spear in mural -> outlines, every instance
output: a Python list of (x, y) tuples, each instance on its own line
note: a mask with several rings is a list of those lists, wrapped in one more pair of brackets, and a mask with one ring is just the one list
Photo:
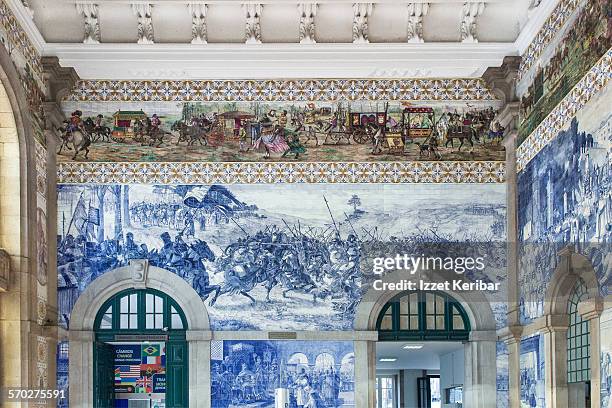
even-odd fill
[(325, 203), (331, 218), (333, 224), (335, 229), (338, 236), (340, 236), (340, 232), (338, 227), (336, 223), (334, 218), (327, 200), (325, 196), (323, 196)]
[(345, 217), (351, 228), (354, 233), (356, 238), (359, 239), (359, 235), (356, 231), (353, 225), (350, 220), (350, 219), (346, 213), (345, 211), (344, 213)]
[(249, 234), (232, 218), (229, 219), (240, 228), (247, 237), (249, 237)]
[(289, 231), (293, 234), (295, 238), (298, 238), (298, 236), (294, 231), (283, 218), (282, 220), (283, 222)]

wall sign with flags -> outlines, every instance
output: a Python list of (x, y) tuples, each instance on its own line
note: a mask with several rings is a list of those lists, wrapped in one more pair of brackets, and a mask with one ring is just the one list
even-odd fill
[(166, 393), (166, 385), (165, 367), (166, 363), (165, 347), (165, 343), (159, 342), (153, 343), (131, 344), (118, 344), (114, 345), (115, 351), (115, 393)]

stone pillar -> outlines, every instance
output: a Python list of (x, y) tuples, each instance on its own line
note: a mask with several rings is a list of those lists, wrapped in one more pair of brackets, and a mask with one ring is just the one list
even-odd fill
[(508, 134), (504, 140), (506, 155), (506, 174), (507, 228), (507, 295), (508, 309), (507, 314), (508, 322), (508, 326), (515, 326), (520, 324), (519, 299), (519, 283), (518, 226), (518, 193), (517, 178), (516, 155), (516, 147), (517, 131), (513, 130)]
[(590, 366), (591, 392), (590, 399), (592, 408), (601, 408), (601, 347), (600, 324), (600, 317), (603, 311), (603, 299), (600, 297), (592, 299), (588, 299), (582, 302), (578, 305), (578, 312), (584, 320), (589, 320), (590, 342)]
[(508, 393), (509, 395), (509, 408), (521, 408), (520, 397), (521, 388), (520, 377), (520, 345), (522, 330), (522, 326), (509, 326), (500, 337), (505, 343), (509, 350), (508, 359), (509, 387)]
[(93, 387), (94, 383), (93, 374), (93, 370), (94, 360), (93, 355), (94, 333), (91, 331), (71, 331), (69, 343), (69, 381), (70, 387), (69, 398), (70, 406), (82, 406), (93, 407)]
[(367, 340), (354, 341), (355, 365), (355, 408), (370, 408), (375, 406), (376, 402), (376, 388), (375, 384), (376, 378), (376, 342)]
[(547, 408), (568, 408), (567, 364), (567, 341), (568, 319), (568, 315), (546, 315), (546, 326), (542, 331), (544, 337), (545, 353), (545, 399)]
[(465, 362), (464, 395), (464, 406), (472, 408), (484, 408), (496, 406), (496, 376), (497, 372), (496, 361), (496, 344), (497, 336), (494, 331), (484, 331), (470, 333), (470, 341), (465, 344), (464, 354)]
[(210, 362), (211, 350), (211, 341), (212, 335), (210, 331), (187, 331), (186, 336), (189, 349), (189, 406), (196, 408), (211, 408), (211, 380), (210, 376), (211, 370)]

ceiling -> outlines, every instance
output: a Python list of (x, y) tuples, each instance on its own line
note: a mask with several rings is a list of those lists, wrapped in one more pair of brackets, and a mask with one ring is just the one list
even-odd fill
[[(34, 21), (46, 42), (53, 43), (79, 43), (83, 41), (83, 18), (77, 10), (75, 0), (28, 0), (34, 16)], [(487, 3), (482, 14), (478, 19), (478, 38), (480, 42), (514, 42), (528, 19), (528, 9), (531, 0), (498, 0)], [(151, 0), (155, 43), (190, 43), (192, 39), (192, 18), (186, 1)], [(209, 1), (206, 17), (209, 43), (243, 43), (245, 39), (245, 17), (241, 0)], [(299, 43), (299, 16), (297, 1), (275, 1), (264, 5), (260, 16), (262, 43)], [(408, 26), (408, 9), (406, 1), (389, 1), (375, 4), (368, 19), (370, 41), (376, 43), (401, 43), (406, 41)], [(320, 1), (316, 12), (315, 23), (315, 36), (318, 43), (352, 43), (353, 4), (346, 1)], [(99, 21), (102, 43), (135, 43), (137, 38), (137, 18), (131, 7), (131, 1), (94, 1), (99, 7)], [(423, 17), (423, 38), (425, 42), (461, 42), (460, 30), (463, 2), (452, 0), (431, 3), (428, 13)]]
[[(410, 20), (410, 3), (405, 1), (383, 0), (373, 3), (367, 17), (368, 44), (352, 43), (355, 11), (351, 0), (318, 0), (314, 20), (315, 44), (300, 44), (300, 14), (297, 0), (270, 0), (261, 2), (259, 44), (245, 44), (247, 24), (245, 0), (215, 0), (190, 3), (206, 3), (205, 16), (208, 44), (192, 44), (192, 13), (187, 0), (8, 0), (30, 32), (37, 37), (43, 54), (58, 56), (63, 65), (74, 67), (83, 79), (142, 79), (142, 74), (156, 78), (211, 79), (290, 77), (477, 77), (489, 66), (499, 66), (504, 56), (521, 53), (559, 0), (487, 0), (474, 17), (476, 42), (462, 42), (461, 25), (471, 20), (466, 15), (463, 0), (431, 0), (422, 16), (422, 43), (408, 43)], [(77, 7), (77, 3), (97, 4), (98, 44), (83, 44), (85, 17)], [(139, 20), (133, 7), (134, 3), (151, 5), (152, 44), (137, 44)]]
[[(377, 360), (376, 365), (377, 370), (394, 369), (409, 369), (440, 370), (440, 356), (455, 351), (463, 349), (464, 345), (460, 342), (442, 342), (425, 342), (423, 348), (416, 350), (404, 350), (403, 347), (407, 342), (378, 342), (376, 345)], [(396, 362), (380, 362), (379, 358), (392, 357), (397, 358)]]

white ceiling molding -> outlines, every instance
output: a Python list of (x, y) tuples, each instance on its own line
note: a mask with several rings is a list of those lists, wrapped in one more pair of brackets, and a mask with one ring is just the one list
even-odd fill
[(422, 44), (364, 44), (358, 47), (351, 44), (318, 44), (308, 47), (298, 44), (263, 44), (248, 46), (241, 44), (209, 44), (205, 47), (188, 44), (156, 44), (144, 48), (136, 44), (100, 44), (96, 45), (70, 44), (49, 44), (45, 51), (50, 55), (57, 56), (63, 66), (74, 67), (82, 79), (211, 79), (320, 78), (428, 77), (453, 78), (480, 77), (489, 66), (500, 66), (505, 56), (515, 54), (513, 45), (505, 43), (487, 44), (426, 43)]
[(409, 3), (408, 6), (408, 26), (407, 43), (424, 43), (423, 34), (423, 17), (428, 14), (429, 8), (429, 3)]
[(315, 33), (315, 18), (318, 6), (316, 2), (313, 3), (302, 3), (298, 4), (298, 8), (300, 15), (299, 32), (300, 44), (316, 44)]
[(354, 15), (353, 16), (353, 23), (352, 36), (354, 44), (365, 44), (369, 43), (368, 32), (368, 16), (372, 13), (373, 5), (372, 3), (354, 3), (353, 8)]
[[(381, 42), (380, 26), (396, 11), (384, 13), (376, 12), (369, 20), (376, 43), (356, 46), (349, 43), (341, 44), (317, 26), (317, 44), (299, 49), (285, 43), (261, 44), (250, 49), (243, 44), (216, 43), (194, 48), (189, 42), (193, 39), (189, 29), (192, 17), (185, 8), (188, 0), (152, 0), (147, 2), (136, 0), (57, 0), (51, 8), (46, 0), (27, 0), (35, 16), (18, 0), (4, 0), (9, 6), (36, 50), (47, 57), (57, 55), (65, 66), (74, 66), (83, 78), (111, 78), (142, 79), (142, 72), (157, 72), (156, 78), (177, 78), (184, 73), (186, 79), (268, 77), (378, 77), (395, 76), (464, 77), (479, 76), (487, 66), (500, 65), (504, 55), (518, 55), (526, 50), (560, 1), (544, 0), (535, 8), (527, 9), (532, 3), (528, 0), (515, 0), (517, 5), (510, 10), (520, 9), (511, 21), (498, 19), (508, 12), (507, 0), (487, 0), (486, 24), (506, 31), (511, 24), (518, 31), (512, 36), (504, 34), (501, 40), (494, 40), (489, 29), (480, 33), (480, 44), (460, 44), (450, 36), (432, 38), (432, 28), (442, 12), (448, 17), (452, 10), (461, 10), (465, 0), (414, 0), (403, 2), (383, 0), (375, 3), (391, 7), (408, 7), (409, 3), (429, 3), (429, 12), (424, 17), (424, 44), (402, 44), (406, 39), (406, 17), (402, 17), (405, 25), (395, 34), (393, 42)], [(142, 48), (129, 41), (134, 34), (127, 34), (125, 42), (98, 44), (79, 44), (83, 39), (82, 27), (83, 17), (76, 9), (76, 3), (98, 4), (99, 8), (106, 7), (130, 9), (130, 3), (171, 6), (177, 4), (175, 18), (185, 18), (183, 23), (168, 20), (165, 15), (153, 20), (158, 24), (176, 24), (184, 24), (185, 39), (165, 40)], [(355, 0), (315, 0), (318, 5), (316, 20), (323, 19), (329, 24), (330, 11), (346, 3), (346, 12), (351, 12)], [(232, 5), (237, 8), (245, 0), (205, 0), (206, 5)], [(108, 9), (99, 11), (104, 18), (102, 30), (114, 31), (117, 27), (107, 26)], [(261, 3), (287, 6), (289, 0), (269, 0)], [(295, 14), (295, 45), (299, 46), (296, 26), (300, 23), (299, 14)], [(134, 29), (135, 22), (125, 25), (125, 17), (122, 21), (127, 33)], [(210, 8), (206, 10), (206, 22), (210, 28)], [(237, 59), (245, 66), (227, 66)], [(68, 34), (54, 35), (56, 27)], [(260, 51), (270, 60), (265, 61), (256, 54)], [(53, 24), (59, 14), (63, 24)], [(50, 30), (53, 40), (44, 41)], [(252, 71), (249, 58), (254, 58), (255, 64)], [(245, 21), (241, 13), (235, 20)], [(232, 53), (238, 53), (243, 56), (227, 56)], [(332, 9), (321, 10), (322, 5)], [(319, 30), (325, 38), (319, 38)], [(300, 0), (295, 0), (296, 8)], [(348, 22), (347, 34), (351, 26)]]
[(206, 23), (207, 4), (203, 2), (189, 2), (188, 7), (192, 17), (192, 44), (207, 44), (207, 21)]
[(483, 13), (485, 6), (485, 2), (466, 2), (463, 7), (461, 25), (460, 29), (461, 33), (462, 43), (478, 43), (478, 35), (477, 18)]
[(261, 31), (260, 18), (263, 6), (260, 4), (246, 3), (248, 4), (243, 4), (245, 15), (245, 44), (261, 44)]
[(132, 3), (132, 9), (138, 20), (138, 35), (137, 44), (154, 44), (154, 37), (152, 15), (152, 5), (148, 3)]
[(93, 3), (77, 3), (76, 6), (78, 12), (83, 15), (84, 21), (84, 36), (83, 43), (88, 44), (99, 44), (101, 39), (100, 34), (100, 29), (98, 17), (98, 5)]

